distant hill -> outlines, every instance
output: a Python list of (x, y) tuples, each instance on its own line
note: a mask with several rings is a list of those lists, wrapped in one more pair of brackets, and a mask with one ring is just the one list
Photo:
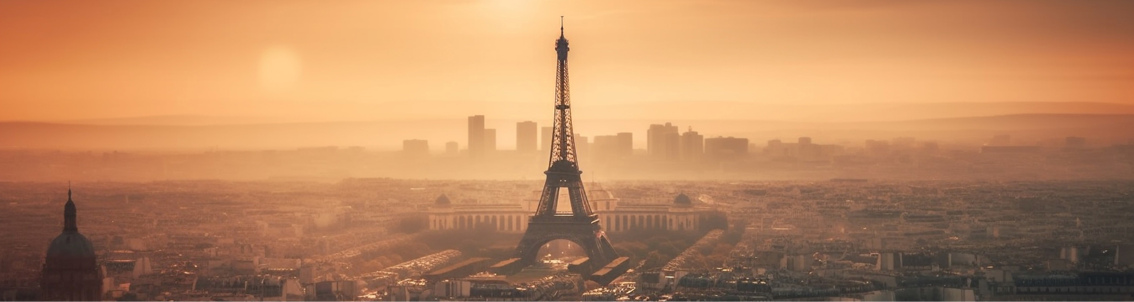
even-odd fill
[[(76, 149), (272, 149), (317, 146), (362, 146), (370, 148), (398, 149), (403, 139), (429, 139), (433, 150), (440, 150), (445, 141), (457, 141), (463, 149), (466, 142), (466, 122), (464, 118), (408, 121), (232, 124), (212, 125), (96, 125), (28, 122), (0, 122), (0, 148)], [(1134, 114), (1028, 114), (979, 117), (966, 117), (868, 122), (803, 122), (755, 120), (672, 120), (683, 131), (690, 127), (707, 137), (722, 136), (746, 137), (761, 146), (768, 138), (794, 141), (797, 136), (810, 136), (818, 143), (860, 143), (866, 139), (890, 139), (900, 136), (911, 136), (920, 139), (979, 143), (997, 134), (1010, 134), (1015, 141), (1025, 142), (1076, 136), (1082, 136), (1093, 142), (1130, 141), (1134, 136)], [(589, 137), (627, 131), (633, 132), (638, 149), (645, 146), (645, 130), (650, 125), (664, 120), (625, 119), (576, 119), (577, 132)], [(498, 128), (498, 147), (508, 150), (514, 143), (514, 120), (494, 120), (489, 126)]]
[(127, 117), (115, 118), (82, 119), (58, 121), (52, 123), (67, 124), (92, 125), (138, 125), (161, 126), (191, 126), (214, 125), (260, 124), (271, 123), (280, 123), (293, 122), (283, 118), (261, 117), (223, 116), (187, 115), (160, 115), (156, 116)]
[[(1029, 144), (1044, 140), (1061, 139), (1070, 136), (1086, 137), (1094, 143), (1129, 142), (1134, 138), (1134, 114), (1023, 114), (981, 117), (965, 117), (879, 122), (805, 123), (736, 123), (727, 125), (715, 123), (713, 127), (705, 127), (705, 132), (718, 132), (739, 137), (746, 137), (759, 143), (766, 139), (794, 140), (797, 136), (809, 136), (821, 143), (849, 142), (861, 144), (865, 139), (879, 139), (886, 140), (901, 136), (914, 137), (920, 140), (936, 140), (949, 142), (978, 143), (986, 142), (994, 135), (1006, 134), (1012, 136), (1015, 143)], [(746, 129), (738, 132), (732, 129)]]
[[(804, 122), (856, 122), (893, 121), (1031, 114), (1134, 114), (1134, 106), (1120, 104), (1083, 102), (915, 103), (821, 104), (768, 104), (752, 102), (711, 101), (601, 102), (574, 99), (574, 118), (584, 120), (647, 120), (658, 122), (669, 120), (750, 120)], [(540, 120), (552, 117), (551, 100), (534, 100), (527, 102), (461, 101), (408, 101), (363, 103), (307, 102), (244, 104), (244, 107), (265, 108), (263, 112), (239, 115), (220, 116), (198, 115), (163, 115), (134, 117), (41, 121), (54, 123), (108, 125), (209, 125), (352, 121), (404, 120), (408, 117), (425, 120), (463, 119), (468, 116), (482, 114), (489, 119), (516, 120)]]
[(1031, 114), (1134, 114), (1134, 106), (1108, 103), (1074, 102), (1021, 102), (975, 103), (956, 102), (950, 103), (882, 103), (852, 104), (766, 104), (739, 102), (690, 101), (686, 102), (658, 102), (635, 104), (584, 104), (580, 110), (585, 117), (593, 111), (608, 113), (617, 113), (619, 118), (627, 119), (650, 118), (658, 116), (689, 120), (696, 119), (768, 120), (802, 122), (848, 122), (901, 121), (914, 120)]

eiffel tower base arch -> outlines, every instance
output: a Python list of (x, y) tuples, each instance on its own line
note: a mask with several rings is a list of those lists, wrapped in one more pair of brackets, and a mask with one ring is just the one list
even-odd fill
[(562, 239), (571, 241), (578, 245), (586, 254), (589, 259), (589, 267), (581, 268), (588, 274), (619, 257), (610, 242), (602, 231), (596, 218), (583, 220), (573, 216), (554, 216), (533, 219), (529, 224), (526, 232), (517, 247), (515, 257), (519, 258), (523, 266), (528, 266), (535, 263), (539, 258), (538, 253), (542, 246), (550, 241)]

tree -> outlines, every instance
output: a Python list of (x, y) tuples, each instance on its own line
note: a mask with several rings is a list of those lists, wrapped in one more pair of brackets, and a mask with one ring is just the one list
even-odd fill
[(656, 251), (650, 251), (645, 258), (646, 262), (645, 261), (644, 267), (649, 268), (654, 268), (663, 266), (667, 261), (668, 257), (663, 256), (662, 254)]
[(412, 216), (407, 216), (400, 219), (395, 227), (395, 231), (410, 234), (425, 230), (429, 228), (428, 221), (428, 217), (424, 215), (410, 215)]

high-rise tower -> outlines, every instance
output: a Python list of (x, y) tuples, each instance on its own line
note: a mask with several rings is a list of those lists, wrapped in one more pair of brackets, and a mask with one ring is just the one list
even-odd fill
[(525, 121), (523, 122), (518, 122), (516, 128), (516, 150), (521, 153), (534, 153), (537, 149), (537, 123), (530, 121)]
[[(546, 179), (539, 204), (534, 215), (530, 217), (529, 225), (517, 248), (517, 255), (523, 263), (530, 264), (536, 260), (539, 249), (545, 244), (553, 240), (563, 239), (575, 242), (587, 253), (591, 267), (601, 267), (618, 257), (602, 229), (597, 215), (593, 213), (587, 198), (581, 177), (572, 125), (568, 70), (568, 40), (565, 38), (561, 24), (561, 35), (555, 44), (557, 62), (554, 113), (549, 163), (546, 172)], [(570, 213), (562, 213), (556, 212), (560, 201), (570, 203)]]
[(484, 151), (484, 146), (485, 140), (484, 136), (485, 130), (485, 117), (482, 115), (468, 116), (468, 137), (467, 144), (468, 154), (472, 157), (479, 157), (483, 155)]

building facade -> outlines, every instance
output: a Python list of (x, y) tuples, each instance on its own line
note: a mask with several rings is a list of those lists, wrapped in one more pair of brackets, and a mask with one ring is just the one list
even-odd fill
[(454, 141), (451, 141), (446, 143), (445, 148), (445, 154), (448, 155), (453, 156), (459, 154), (459, 147), (458, 143)]
[(537, 149), (537, 123), (530, 121), (525, 121), (523, 122), (518, 122), (516, 128), (516, 150), (523, 153), (534, 153)]
[(469, 155), (475, 157), (481, 156), (484, 152), (484, 144), (485, 138), (484, 134), (485, 130), (485, 118), (482, 114), (468, 117), (468, 127), (467, 147)]
[(403, 151), (406, 155), (415, 156), (425, 156), (430, 154), (429, 144), (427, 140), (415, 139), (411, 139), (407, 140), (403, 140)]
[[(713, 206), (702, 204), (698, 204), (684, 194), (679, 194), (672, 202), (660, 203), (634, 203), (622, 202), (608, 191), (598, 189), (587, 191), (592, 210), (598, 215), (604, 230), (608, 232), (621, 232), (635, 230), (668, 230), (672, 231), (695, 230), (701, 227), (708, 215), (716, 211)], [(476, 203), (454, 204), (445, 194), (438, 197), (429, 211), (429, 224), (431, 230), (445, 230), (478, 229), (510, 233), (521, 233), (526, 230), (528, 221), (539, 201), (539, 192), (535, 191), (533, 195), (518, 203), (500, 203), (484, 204)]]
[(497, 142), (496, 129), (483, 129), (483, 139), (484, 139), (481, 152), (484, 153), (493, 152), (497, 150)]
[(650, 156), (660, 159), (675, 160), (679, 158), (680, 150), (680, 136), (678, 127), (669, 123), (663, 125), (659, 124), (652, 124), (647, 131), (647, 151)]
[(724, 159), (740, 157), (748, 155), (748, 138), (720, 137), (710, 138), (704, 140), (704, 150), (705, 156), (715, 159)]
[(704, 136), (690, 128), (687, 132), (683, 133), (681, 137), (681, 150), (680, 155), (683, 160), (698, 160), (704, 155)]
[(541, 127), (540, 147), (540, 151), (547, 152), (549, 151), (552, 143), (553, 131), (553, 127)]

